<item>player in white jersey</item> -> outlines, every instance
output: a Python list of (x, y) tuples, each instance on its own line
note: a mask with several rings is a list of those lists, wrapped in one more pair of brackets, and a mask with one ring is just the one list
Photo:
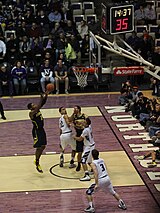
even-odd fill
[(70, 145), (72, 149), (71, 159), (70, 163), (69, 168), (73, 168), (77, 166), (74, 164), (74, 160), (76, 152), (76, 142), (73, 138), (72, 133), (72, 131), (70, 127), (70, 121), (69, 121), (66, 109), (64, 107), (60, 107), (59, 110), (61, 116), (59, 120), (60, 136), (60, 146), (61, 150), (60, 159), (60, 167), (63, 167), (64, 159), (64, 152), (67, 145)]
[(80, 178), (80, 181), (90, 181), (91, 178), (90, 178), (88, 169), (87, 164), (88, 163), (90, 165), (92, 161), (92, 154), (91, 154), (93, 149), (95, 148), (95, 143), (93, 137), (91, 124), (91, 120), (87, 117), (84, 121), (84, 131), (83, 129), (82, 133), (80, 137), (74, 137), (74, 139), (80, 142), (84, 142), (84, 152), (83, 150), (81, 161), (85, 174), (83, 178)]
[(125, 204), (123, 200), (120, 197), (115, 191), (113, 187), (107, 172), (106, 166), (103, 159), (99, 158), (99, 154), (98, 150), (94, 149), (95, 150), (92, 150), (93, 163), (92, 161), (91, 166), (92, 168), (94, 173), (95, 183), (90, 186), (87, 190), (86, 192), (88, 201), (89, 203), (89, 207), (83, 210), (86, 212), (89, 212), (94, 213), (95, 211), (93, 204), (93, 199), (92, 194), (100, 189), (101, 189), (106, 193), (108, 188), (109, 191), (118, 201), (119, 202), (118, 207), (124, 210), (126, 210), (127, 209)]

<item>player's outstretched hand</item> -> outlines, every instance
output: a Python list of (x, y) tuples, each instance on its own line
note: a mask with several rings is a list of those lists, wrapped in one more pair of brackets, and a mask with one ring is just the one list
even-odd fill
[(45, 93), (41, 93), (41, 97), (44, 99), (47, 98), (48, 94), (46, 91)]

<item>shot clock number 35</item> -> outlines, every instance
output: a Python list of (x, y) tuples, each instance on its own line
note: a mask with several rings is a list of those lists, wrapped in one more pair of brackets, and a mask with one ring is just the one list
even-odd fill
[(118, 34), (122, 33), (131, 32), (134, 30), (134, 9), (133, 5), (127, 5), (125, 6), (121, 6), (111, 7), (110, 10), (110, 34)]

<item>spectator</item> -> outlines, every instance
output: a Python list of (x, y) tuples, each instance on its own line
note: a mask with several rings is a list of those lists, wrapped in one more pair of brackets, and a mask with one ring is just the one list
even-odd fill
[(28, 33), (28, 37), (30, 38), (34, 38), (32, 39), (37, 38), (38, 38), (42, 36), (42, 32), (41, 27), (34, 22), (33, 21), (31, 28), (29, 28)]
[(148, 105), (149, 101), (147, 97), (144, 96), (142, 92), (139, 92), (137, 95), (137, 97), (135, 101), (134, 106), (133, 104), (131, 108), (132, 114), (132, 115), (136, 117), (137, 118), (139, 118), (140, 114), (140, 113), (144, 113), (148, 114)]
[(45, 38), (43, 41), (43, 49), (44, 51), (48, 51), (52, 52), (54, 48), (54, 42), (52, 34), (49, 34), (48, 38)]
[(89, 58), (89, 49), (90, 51), (89, 44), (89, 35), (85, 35), (84, 38), (83, 40), (82, 38), (81, 49), (81, 56), (84, 58)]
[[(11, 71), (11, 75), (15, 91), (16, 95), (21, 94), (23, 95), (25, 93), (27, 78), (27, 72), (25, 67), (23, 65), (22, 67), (21, 61), (17, 61), (15, 66), (13, 67)], [(21, 88), (21, 92), (20, 90)]]
[(43, 45), (39, 38), (33, 38), (31, 44), (31, 56), (33, 60), (34, 60), (37, 65), (39, 65), (40, 60), (41, 61), (43, 53)]
[(7, 58), (8, 62), (12, 64), (17, 60), (18, 60), (18, 57), (20, 57), (19, 54), (19, 45), (18, 41), (15, 37), (15, 35), (11, 33), (9, 39), (6, 44), (7, 52)]
[(138, 47), (141, 40), (137, 35), (137, 32), (135, 31), (133, 31), (131, 36), (129, 36), (126, 40), (126, 41), (136, 52), (138, 49)]
[(135, 25), (144, 25), (145, 23), (145, 16), (146, 18), (144, 7), (145, 6), (141, 5), (140, 4), (139, 9), (135, 10), (134, 14), (135, 20)]
[(67, 67), (67, 62), (64, 54), (62, 53), (60, 53), (58, 57), (58, 58), (57, 63), (58, 61), (58, 60), (62, 60), (62, 63), (66, 65)]
[(78, 32), (75, 25), (74, 25), (73, 21), (69, 20), (68, 20), (65, 27), (63, 28), (66, 36), (67, 35), (70, 36), (68, 35), (73, 35), (77, 36), (78, 34)]
[(31, 23), (35, 23), (35, 18), (32, 11), (32, 8), (28, 9), (27, 10), (25, 16), (24, 14), (24, 19), (26, 23), (27, 27), (29, 27), (33, 24)]
[(16, 28), (16, 37), (19, 39), (17, 40), (22, 40), (23, 36), (27, 36), (27, 30), (26, 23), (24, 20), (21, 22), (19, 22), (17, 27)]
[(92, 32), (94, 34), (98, 34), (99, 30), (100, 32), (100, 27), (98, 22), (96, 22), (94, 18), (91, 18), (90, 22), (88, 22), (88, 30)]
[(71, 35), (70, 40), (71, 41), (69, 41), (72, 47), (76, 54), (77, 63), (80, 65), (81, 63), (81, 51), (80, 44), (76, 36), (75, 35)]
[(40, 81), (42, 90), (44, 93), (46, 90), (46, 82), (49, 82), (54, 84), (55, 81), (53, 75), (53, 70), (51, 65), (50, 64), (49, 60), (47, 59), (46, 58), (43, 65), (41, 65), (40, 70), (41, 77)]
[(146, 124), (149, 131), (149, 136), (152, 137), (150, 138), (154, 140), (155, 136), (155, 133), (160, 130), (160, 104), (157, 103), (156, 105), (155, 112), (150, 118), (149, 122), (147, 123)]
[(160, 84), (159, 80), (153, 77), (149, 80), (151, 80), (151, 85), (150, 86), (152, 90), (153, 90), (152, 95), (157, 95), (158, 97), (159, 93), (159, 82)]
[(42, 30), (42, 35), (45, 36), (49, 34), (49, 20), (47, 16), (46, 14), (45, 16), (44, 10), (41, 9), (38, 13), (37, 18), (36, 16), (36, 21), (40, 26)]
[(7, 86), (7, 88), (9, 91), (9, 95), (12, 96), (13, 96), (13, 85), (11, 79), (11, 75), (9, 71), (6, 66), (2, 65), (0, 68), (0, 96), (1, 98), (4, 94), (3, 87), (6, 86)]
[(29, 41), (27, 36), (23, 36), (22, 41), (20, 41), (19, 46), (19, 50), (21, 54), (21, 59), (25, 61), (30, 58), (31, 58), (30, 55), (31, 46), (30, 45), (30, 41)]
[(78, 26), (78, 31), (82, 39), (84, 39), (84, 38), (88, 33), (88, 25), (87, 25), (85, 20), (82, 20)]
[[(160, 114), (160, 106), (157, 100), (153, 100), (152, 103), (152, 113), (150, 113), (150, 117), (149, 118), (146, 122), (145, 127), (146, 131), (149, 131), (150, 126), (157, 126), (155, 127), (159, 126), (157, 124), (157, 119), (159, 118)], [(154, 137), (154, 134), (153, 135)]]
[(43, 61), (46, 59), (48, 59), (50, 63), (51, 66), (54, 67), (56, 62), (55, 59), (55, 55), (53, 51), (51, 52), (49, 49), (45, 51), (44, 54)]
[(58, 60), (58, 61), (57, 65), (54, 68), (55, 77), (56, 85), (56, 94), (59, 94), (59, 83), (65, 83), (65, 93), (68, 94), (70, 93), (68, 93), (69, 85), (69, 80), (67, 70), (67, 68), (64, 64), (63, 66), (62, 60)]
[(144, 9), (145, 13), (145, 24), (149, 25), (150, 24), (155, 25), (156, 23), (156, 15), (155, 8), (153, 8), (151, 3), (147, 3), (147, 7)]
[(146, 60), (148, 60), (148, 58), (152, 55), (154, 48), (154, 42), (152, 36), (150, 36), (148, 32), (145, 30), (143, 32), (143, 36), (140, 38), (142, 39), (140, 43), (139, 42), (139, 47), (138, 49), (140, 50), (138, 50), (141, 56)]
[(64, 27), (66, 24), (68, 20), (73, 21), (73, 13), (71, 9), (67, 9), (65, 6), (62, 6), (61, 9), (61, 18), (62, 16), (61, 21), (61, 25)]
[(157, 150), (150, 151), (145, 154), (146, 155), (139, 156), (135, 156), (134, 155), (135, 159), (141, 160), (148, 159), (146, 158), (150, 157), (152, 158), (152, 162), (148, 165), (148, 168), (152, 168), (157, 166), (156, 159), (159, 160), (160, 160), (160, 137), (160, 133), (158, 130), (157, 134), (159, 138), (155, 141), (154, 145), (158, 147), (159, 147), (159, 149)]
[(53, 28), (50, 33), (51, 34), (53, 35), (53, 39), (55, 40), (56, 43), (57, 38), (59, 38), (60, 33), (64, 33), (64, 31), (60, 25), (60, 23), (59, 22), (55, 23), (55, 24)]
[(0, 58), (1, 62), (3, 62), (6, 54), (6, 45), (4, 41), (0, 40)]
[(58, 40), (57, 38), (56, 47), (56, 62), (58, 58), (58, 56), (60, 53), (64, 53), (65, 51), (65, 37), (64, 33), (60, 33)]
[(69, 42), (68, 42), (66, 38), (65, 43), (65, 53), (66, 59), (68, 62), (68, 66), (71, 66), (78, 61), (76, 59), (76, 54), (73, 48)]
[(133, 104), (134, 106), (134, 103), (136, 100), (138, 96), (138, 94), (140, 91), (137, 86), (133, 86), (131, 90), (130, 91), (130, 98), (132, 99), (128, 99), (128, 104), (126, 106), (125, 111), (127, 112), (131, 110), (132, 106)]
[(56, 22), (60, 22), (62, 17), (61, 18), (61, 14), (57, 11), (59, 10), (54, 10), (56, 11), (51, 11), (48, 16), (50, 23), (50, 29), (52, 29), (52, 28)]
[(11, 14), (9, 14), (5, 22), (6, 25), (5, 30), (15, 30), (15, 22)]

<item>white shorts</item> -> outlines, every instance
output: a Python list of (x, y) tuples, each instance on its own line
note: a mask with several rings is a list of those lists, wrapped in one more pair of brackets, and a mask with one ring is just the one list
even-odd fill
[(70, 145), (72, 149), (72, 150), (76, 150), (76, 141), (73, 139), (72, 132), (68, 133), (62, 134), (60, 136), (60, 144), (63, 150), (68, 146), (66, 145)]
[(91, 146), (92, 147), (87, 146), (85, 147), (82, 155), (82, 161), (81, 159), (82, 163), (82, 164), (91, 163), (92, 163), (92, 150), (95, 149), (95, 145)]
[(98, 179), (98, 183), (99, 187), (97, 188), (102, 189), (106, 194), (109, 189), (109, 192), (113, 195), (115, 195), (116, 192), (115, 192), (111, 182), (109, 176), (106, 176), (106, 177)]

